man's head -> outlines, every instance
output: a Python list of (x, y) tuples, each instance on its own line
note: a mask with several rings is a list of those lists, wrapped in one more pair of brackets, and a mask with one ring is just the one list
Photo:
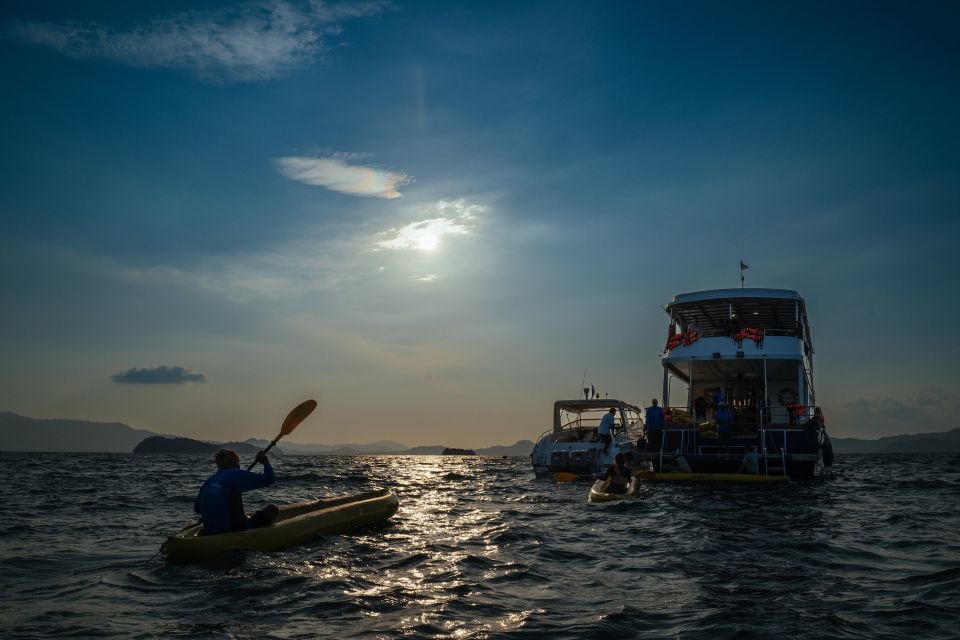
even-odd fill
[(609, 412), (611, 415), (615, 415), (617, 411), (618, 410), (614, 407), (610, 407)]
[(655, 398), (653, 398), (651, 402), (652, 402), (652, 406), (654, 406), (654, 407), (658, 405), (658, 400)]
[(238, 468), (240, 465), (239, 455), (234, 451), (226, 449), (220, 449), (215, 455), (214, 459), (218, 469)]

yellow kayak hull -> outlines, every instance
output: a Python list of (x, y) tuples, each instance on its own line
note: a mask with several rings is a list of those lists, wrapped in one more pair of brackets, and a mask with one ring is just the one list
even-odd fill
[(635, 477), (644, 480), (658, 482), (744, 482), (748, 483), (765, 482), (781, 482), (788, 481), (790, 477), (783, 475), (760, 475), (736, 473), (690, 473), (674, 472), (660, 473), (646, 470), (636, 472)]
[(279, 516), (270, 526), (242, 531), (206, 536), (200, 535), (200, 524), (191, 526), (172, 536), (161, 546), (161, 552), (174, 556), (199, 558), (233, 550), (249, 550), (272, 551), (303, 543), (316, 535), (342, 533), (361, 527), (385, 522), (398, 511), (399, 501), (396, 495), (384, 488), (355, 495), (313, 500), (279, 507)]
[(639, 483), (636, 477), (632, 477), (630, 481), (627, 492), (622, 494), (610, 493), (605, 492), (604, 481), (599, 479), (593, 484), (589, 492), (587, 501), (592, 503), (601, 502), (609, 502), (622, 500), (636, 497), (638, 493)]

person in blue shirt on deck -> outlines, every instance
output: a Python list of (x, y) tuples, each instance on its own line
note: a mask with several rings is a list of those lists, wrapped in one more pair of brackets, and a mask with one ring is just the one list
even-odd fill
[(718, 406), (720, 407), (716, 415), (716, 420), (717, 432), (722, 445), (726, 444), (727, 439), (733, 419), (733, 415), (730, 411), (726, 403), (722, 403)]
[(204, 535), (213, 535), (270, 525), (277, 516), (280, 510), (274, 505), (270, 505), (248, 518), (244, 511), (241, 494), (247, 491), (271, 485), (275, 479), (275, 475), (267, 457), (262, 451), (257, 454), (255, 461), (263, 464), (263, 473), (259, 474), (240, 469), (239, 455), (232, 450), (222, 449), (214, 456), (218, 471), (204, 482), (195, 501), (194, 509), (201, 517)]
[(614, 425), (615, 416), (617, 409), (613, 406), (606, 415), (604, 415), (598, 427), (598, 434), (604, 445), (603, 454), (609, 453), (608, 452), (612, 442), (612, 433)]
[(664, 416), (663, 409), (658, 406), (658, 400), (654, 398), (650, 407), (645, 408), (645, 426), (648, 442), (648, 449), (656, 451), (660, 449), (662, 433), (664, 426)]

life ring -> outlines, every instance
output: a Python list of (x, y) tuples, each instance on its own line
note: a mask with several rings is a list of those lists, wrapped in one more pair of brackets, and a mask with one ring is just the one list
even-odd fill
[(799, 398), (798, 394), (793, 388), (786, 388), (781, 389), (778, 395), (778, 400), (781, 405), (785, 407), (798, 403)]

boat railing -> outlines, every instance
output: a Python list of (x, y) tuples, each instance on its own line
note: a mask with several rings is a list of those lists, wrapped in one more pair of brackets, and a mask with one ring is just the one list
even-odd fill
[[(699, 334), (699, 338), (710, 338), (721, 337), (732, 338), (733, 333), (730, 327), (715, 327), (707, 326), (702, 328)], [(799, 339), (802, 333), (795, 329), (787, 329), (763, 328), (765, 336), (795, 337)]]
[(763, 413), (763, 423), (767, 425), (801, 425), (810, 419), (813, 414), (813, 407), (802, 405), (797, 405), (794, 407), (785, 407), (779, 406), (767, 408)]

